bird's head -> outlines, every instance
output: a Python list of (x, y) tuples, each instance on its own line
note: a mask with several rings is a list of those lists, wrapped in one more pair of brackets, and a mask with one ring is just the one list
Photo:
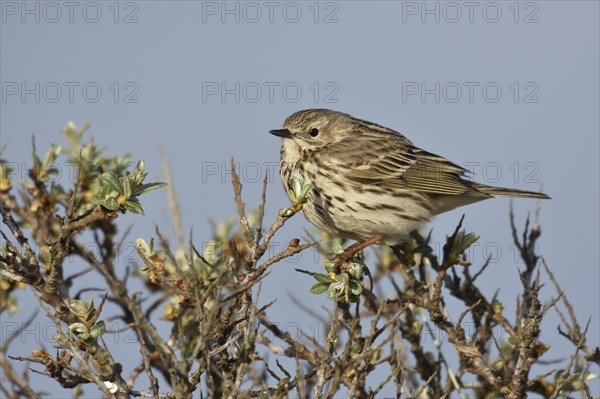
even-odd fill
[(270, 133), (284, 139), (284, 143), (290, 140), (301, 149), (312, 150), (320, 149), (326, 145), (340, 141), (347, 135), (353, 118), (350, 115), (339, 112), (326, 109), (309, 109), (296, 112), (291, 115), (285, 120), (283, 129), (271, 130)]

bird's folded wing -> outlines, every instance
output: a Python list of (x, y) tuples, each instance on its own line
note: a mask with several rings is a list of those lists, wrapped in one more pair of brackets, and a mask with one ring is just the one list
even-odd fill
[(361, 137), (357, 140), (343, 140), (332, 145), (318, 155), (319, 161), (328, 165), (349, 180), (368, 185), (387, 186), (394, 188), (405, 189), (440, 195), (461, 195), (467, 193), (477, 192), (468, 181), (463, 178), (469, 171), (440, 156), (425, 151), (413, 146), (410, 141), (397, 139), (383, 140), (379, 137), (373, 138)]
[(412, 166), (403, 176), (409, 189), (425, 192), (429, 194), (446, 195), (456, 195), (473, 194), (478, 192), (469, 180), (464, 180), (469, 171), (453, 163), (442, 157), (417, 148), (412, 148), (416, 155), (416, 162)]

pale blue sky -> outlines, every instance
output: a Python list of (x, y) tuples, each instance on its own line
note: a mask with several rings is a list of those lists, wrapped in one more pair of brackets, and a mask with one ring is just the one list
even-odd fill
[[(162, 178), (157, 143), (161, 142), (171, 163), (187, 231), (193, 226), (197, 242), (209, 240), (209, 222), (234, 215), (228, 162), (232, 155), (240, 164), (248, 208), (258, 203), (260, 188), (258, 173), (277, 171), (280, 141), (266, 132), (280, 127), (288, 114), (304, 108), (331, 108), (399, 130), (417, 145), (475, 170), (477, 182), (534, 190), (542, 189), (554, 198), (543, 203), (541, 214), (542, 235), (539, 249), (565, 289), (582, 323), (590, 316), (589, 346), (599, 346), (600, 261), (599, 254), (599, 4), (593, 1), (474, 2), (471, 9), (462, 2), (339, 1), (335, 2), (230, 2), (158, 1), (76, 3), (70, 8), (62, 3), (1, 1), (0, 76), (2, 87), (0, 130), (2, 144), (10, 144), (3, 158), (30, 166), (30, 137), (35, 133), (38, 149), (61, 140), (60, 129), (71, 119), (78, 125), (90, 121), (95, 140), (115, 153), (131, 153), (135, 159), (144, 159), (154, 181)], [(493, 199), (437, 217), (431, 225), (435, 242), (441, 242), (465, 212), (465, 228), (482, 236), (471, 257), (478, 266), (492, 252), (498, 259), (479, 280), (489, 297), (499, 288), (499, 297), (511, 311), (520, 288), (510, 234), (507, 199)], [(308, 256), (295, 263), (285, 262), (275, 268), (262, 289), (262, 302), (278, 299), (270, 315), (283, 326), (298, 326), (311, 335), (314, 321), (290, 304), (289, 292), (316, 308), (333, 306), (325, 297), (307, 294), (312, 281), (293, 271), (294, 266), (317, 271), (321, 267)], [(122, 227), (135, 222), (132, 238), (152, 236), (154, 222), (171, 232), (166, 199), (158, 192), (142, 198), (147, 217), (126, 215), (118, 220)], [(557, 318), (553, 312), (545, 322), (542, 339), (553, 345), (545, 359), (565, 358), (571, 353), (571, 345), (556, 335)], [(267, 223), (288, 203), (277, 175), (272, 178), (268, 199)], [(24, 354), (42, 344), (51, 347), (40, 326), (10, 348), (13, 355)], [(39, 305), (24, 291), (21, 314), (2, 318), (2, 338)], [(281, 247), (311, 225), (299, 216), (286, 225), (277, 241)], [(535, 206), (535, 201), (520, 199), (513, 202), (519, 227)], [(32, 374), (32, 386), (57, 395), (68, 395), (46, 378)], [(129, 343), (125, 365), (138, 355), (137, 346)], [(542, 293), (547, 300), (555, 291), (547, 284)], [(600, 391), (597, 381), (592, 386), (597, 396)], [(87, 388), (89, 398), (98, 394)]]

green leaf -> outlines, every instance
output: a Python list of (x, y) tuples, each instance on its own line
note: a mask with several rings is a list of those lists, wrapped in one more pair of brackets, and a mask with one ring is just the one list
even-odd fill
[(302, 198), (305, 198), (311, 190), (312, 190), (313, 186), (312, 184), (307, 184), (303, 186), (300, 194)]
[(321, 294), (327, 291), (329, 287), (330, 284), (322, 282), (319, 282), (315, 284), (310, 288), (310, 293), (315, 294)]
[(81, 145), (81, 135), (77, 132), (75, 127), (74, 124), (70, 123), (63, 130), (63, 134), (66, 139), (73, 148), (79, 148)]
[(59, 333), (57, 333), (52, 336), (52, 339), (59, 343), (65, 343), (66, 341), (66, 337), (63, 335)]
[(145, 164), (143, 160), (139, 160), (136, 165), (135, 170), (135, 171), (139, 171), (140, 173), (144, 173), (145, 169)]
[(93, 344), (94, 342), (94, 340), (89, 333), (88, 331), (87, 333), (83, 333), (79, 335), (78, 334), (78, 338), (86, 344)]
[(330, 284), (333, 280), (328, 276), (324, 274), (320, 273), (315, 273), (313, 276), (318, 282)]
[(69, 327), (72, 332), (76, 333), (80, 333), (87, 332), (88, 330), (88, 328), (82, 323), (74, 323), (69, 326)]
[(116, 198), (112, 197), (110, 197), (104, 202), (106, 203), (105, 207), (110, 210), (116, 210), (120, 209), (120, 206)]
[(112, 190), (111, 186), (107, 185), (103, 185), (101, 188), (99, 195), (103, 198), (108, 197), (112, 195), (113, 196), (119, 195), (118, 192)]
[(135, 243), (139, 250), (144, 254), (148, 256), (152, 253), (152, 249), (150, 245), (149, 246), (143, 238), (135, 238)]
[(339, 286), (336, 284), (330, 284), (327, 290), (327, 295), (328, 299), (333, 300), (339, 295)]
[(51, 251), (50, 246), (44, 245), (40, 247), (40, 256), (46, 265), (50, 265), (53, 257)]
[(454, 240), (454, 244), (450, 252), (450, 256), (452, 260), (458, 259), (462, 253), (463, 253), (474, 243), (480, 238), (475, 233), (465, 233), (465, 230), (459, 232), (456, 236)]
[(295, 195), (295, 197), (297, 197), (301, 194), (302, 190), (302, 185), (303, 183), (298, 179), (294, 179), (293, 182), (293, 192)]
[(474, 233), (469, 233), (465, 235), (461, 244), (463, 245), (462, 251), (464, 251), (468, 248), (474, 243), (479, 240), (480, 237)]
[(362, 285), (360, 284), (355, 280), (351, 280), (350, 282), (349, 280), (349, 285), (350, 291), (352, 294), (359, 295), (362, 293)]
[(90, 308), (89, 304), (82, 300), (72, 300), (69, 306), (71, 310), (77, 317), (81, 319), (85, 319), (87, 316)]
[(123, 196), (126, 200), (127, 199), (131, 198), (132, 194), (132, 189), (130, 180), (129, 176), (131, 175), (127, 175), (123, 180), (123, 185), (122, 183), (123, 189)]
[(74, 340), (76, 336), (78, 337), (79, 335), (88, 333), (88, 328), (82, 323), (74, 323), (69, 326), (69, 333), (71, 340)]
[(110, 197), (105, 199), (99, 196), (94, 196), (92, 199), (92, 203), (97, 204), (98, 204), (111, 211), (118, 210), (120, 207), (118, 203), (114, 197)]
[(358, 262), (353, 262), (349, 265), (347, 273), (348, 273), (350, 277), (356, 280), (362, 280), (363, 274), (363, 265), (357, 261)]
[(350, 280), (350, 276), (345, 272), (343, 272), (336, 276), (335, 280), (341, 284), (347, 286)]
[(57, 157), (61, 150), (61, 147), (54, 144), (51, 144), (50, 148), (46, 154), (43, 162), (40, 166), (39, 173), (39, 177), (44, 180), (46, 180), (49, 178), (55, 177), (57, 170), (56, 168), (50, 168), (56, 161)]
[(89, 333), (95, 340), (104, 334), (106, 330), (105, 323), (104, 321), (100, 321), (90, 328)]
[(122, 195), (124, 194), (123, 186), (116, 175), (112, 172), (104, 172), (100, 177), (101, 182), (105, 183), (104, 184), (109, 186), (114, 191)]
[(133, 200), (129, 200), (124, 203), (124, 205), (125, 209), (133, 213), (144, 215), (143, 209), (139, 202)]
[(167, 186), (167, 183), (161, 182), (156, 182), (152, 183), (144, 184), (137, 188), (136, 189), (133, 194), (135, 196), (139, 196), (144, 194), (153, 190), (159, 189), (164, 187)]

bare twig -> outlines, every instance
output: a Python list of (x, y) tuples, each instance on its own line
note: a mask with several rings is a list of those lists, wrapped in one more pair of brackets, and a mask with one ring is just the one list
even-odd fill
[(184, 229), (182, 220), (180, 203), (175, 188), (174, 180), (171, 171), (170, 165), (164, 149), (160, 143), (158, 143), (159, 152), (161, 159), (161, 163), (166, 184), (166, 195), (173, 220), (179, 246), (180, 247), (184, 247)]
[[(11, 335), (7, 337), (6, 341), (0, 346), (0, 369), (2, 369), (2, 377), (19, 390), (21, 395), (30, 399), (38, 399), (42, 397), (31, 388), (25, 374), (23, 376), (19, 376), (14, 368), (12, 363), (5, 357), (8, 347), (16, 338), (20, 336), (22, 331), (27, 330), (37, 315), (37, 311), (35, 311), (25, 322), (21, 324), (17, 330)], [(5, 394), (8, 398), (11, 395)]]
[(244, 236), (249, 246), (252, 247), (254, 246), (255, 238), (250, 227), (246, 214), (245, 209), (245, 205), (242, 199), (241, 193), (242, 185), (235, 169), (235, 163), (233, 158), (231, 159), (232, 177), (232, 181), (234, 192), (234, 199), (237, 206), (237, 210)]
[(588, 328), (590, 324), (590, 319), (588, 319), (583, 332), (582, 336), (580, 340), (577, 344), (573, 353), (570, 357), (566, 368), (560, 374), (557, 380), (556, 384), (556, 388), (551, 398), (556, 398), (560, 394), (570, 375), (570, 371), (577, 357), (578, 353), (582, 346), (585, 341), (585, 336), (587, 333)]

